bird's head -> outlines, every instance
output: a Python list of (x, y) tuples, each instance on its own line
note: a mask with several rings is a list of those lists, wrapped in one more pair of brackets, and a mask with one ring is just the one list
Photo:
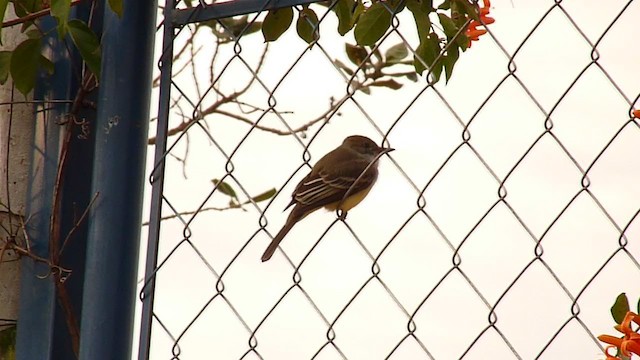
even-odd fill
[(378, 146), (376, 143), (367, 137), (359, 135), (348, 136), (343, 142), (343, 145), (351, 149), (352, 150), (364, 155), (375, 157), (381, 154), (389, 152), (395, 150), (392, 148), (386, 148)]

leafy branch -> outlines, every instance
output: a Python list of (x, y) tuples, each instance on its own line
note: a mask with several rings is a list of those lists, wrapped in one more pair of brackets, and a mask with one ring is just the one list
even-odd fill
[[(338, 33), (343, 36), (352, 30), (359, 50), (370, 46), (374, 56), (378, 56), (376, 43), (391, 30), (394, 17), (406, 9), (411, 13), (415, 21), (419, 42), (412, 51), (414, 58), (412, 64), (416, 73), (420, 75), (427, 69), (432, 74), (434, 82), (438, 81), (444, 70), (447, 82), (452, 75), (454, 66), (458, 59), (460, 52), (469, 49), (471, 39), (476, 40), (479, 35), (468, 36), (467, 31), (471, 22), (480, 21), (473, 28), (476, 35), (481, 31), (474, 28), (494, 21), (488, 17), (489, 9), (489, 1), (485, 0), (485, 7), (481, 9), (472, 0), (445, 0), (435, 8), (432, 0), (375, 0), (368, 2), (361, 0), (334, 0), (319, 3), (334, 12), (338, 20)], [(275, 41), (291, 27), (294, 17), (294, 8), (284, 8), (269, 11), (262, 24), (262, 33), (266, 42)], [(298, 9), (298, 18), (296, 22), (296, 29), (300, 38), (312, 46), (320, 38), (318, 17), (313, 9), (306, 5)], [(359, 55), (359, 63), (352, 58), (353, 53), (347, 46), (347, 54), (354, 64), (360, 67), (372, 65), (371, 56), (365, 52)], [(401, 87), (394, 80), (385, 80), (372, 86), (385, 86), (393, 89)], [(356, 71), (337, 64), (343, 70), (348, 73)], [(396, 62), (386, 66), (400, 64)]]
[[(174, 214), (168, 215), (161, 218), (162, 221), (201, 213), (211, 211), (224, 211), (234, 209), (239, 209), (246, 211), (243, 206), (268, 200), (274, 196), (277, 192), (275, 188), (272, 188), (257, 195), (253, 196), (247, 200), (240, 202), (235, 189), (228, 183), (217, 179), (213, 179), (212, 182), (214, 185), (214, 191), (217, 190), (221, 193), (229, 197), (229, 204), (225, 207), (203, 207), (196, 210), (179, 212)], [(150, 222), (144, 222), (142, 226), (148, 226)]]
[[(41, 0), (0, 0), (0, 22), (3, 28), (21, 25), (21, 32), (25, 34), (27, 38), (21, 42), (12, 50), (0, 51), (0, 85), (6, 84), (10, 75), (16, 88), (25, 95), (33, 89), (39, 72), (44, 71), (50, 76), (54, 71), (52, 60), (43, 54), (44, 40), (51, 33), (42, 31), (35, 21), (39, 18), (48, 15), (54, 16), (58, 24), (55, 31), (59, 39), (63, 40), (68, 34), (73, 44), (77, 49), (89, 70), (99, 79), (101, 58), (100, 42), (97, 36), (85, 21), (78, 19), (69, 19), (71, 7), (93, 0), (53, 0), (49, 1)], [(122, 0), (109, 0), (109, 4), (112, 10), (120, 16), (122, 15)], [(4, 22), (5, 14), (10, 3), (13, 7), (17, 18)]]

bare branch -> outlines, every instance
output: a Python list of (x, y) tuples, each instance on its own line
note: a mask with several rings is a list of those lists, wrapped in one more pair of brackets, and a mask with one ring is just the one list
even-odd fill
[[(247, 205), (252, 203), (252, 199), (250, 199), (238, 204), (234, 203), (226, 207), (207, 207), (196, 210), (190, 211), (186, 211), (177, 213), (170, 215), (165, 216), (160, 219), (162, 221), (177, 218), (183, 216), (193, 215), (197, 213), (200, 213), (208, 211), (226, 211), (226, 210), (242, 208), (243, 205)], [(150, 222), (144, 222), (141, 226), (148, 226)]]
[(59, 251), (60, 256), (62, 254), (67, 243), (71, 238), (75, 232), (84, 221), (86, 218), (95, 201), (99, 195), (98, 191), (94, 196), (81, 215), (79, 219), (75, 222), (73, 226), (69, 231), (63, 242)]
[(51, 269), (51, 273), (56, 272), (68, 275), (72, 273), (72, 270), (63, 267), (53, 263), (47, 258), (41, 257), (35, 254), (29, 250), (19, 246), (14, 242), (6, 242), (3, 246), (3, 252), (6, 250), (12, 250), (19, 254), (19, 255), (28, 257), (37, 262), (45, 264)]
[[(172, 60), (174, 64), (178, 58), (179, 59), (187, 49), (191, 44), (192, 46), (192, 38), (191, 40), (186, 42), (183, 46), (176, 54)], [(159, 86), (160, 82), (160, 76), (159, 74), (152, 80), (152, 85), (154, 88)], [(189, 62), (186, 62), (182, 67), (173, 74), (174, 76), (182, 72), (189, 64)]]

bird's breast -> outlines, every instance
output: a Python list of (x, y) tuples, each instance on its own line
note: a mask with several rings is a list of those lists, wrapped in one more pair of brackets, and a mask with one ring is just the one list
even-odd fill
[(360, 203), (368, 194), (373, 186), (369, 186), (369, 187), (356, 193), (349, 196), (340, 204), (341, 201), (336, 202), (326, 205), (325, 208), (330, 211), (336, 211), (340, 205), (340, 209), (344, 212), (347, 212), (354, 207)]

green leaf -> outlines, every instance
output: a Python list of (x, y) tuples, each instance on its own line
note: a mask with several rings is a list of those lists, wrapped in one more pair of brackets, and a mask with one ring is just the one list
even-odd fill
[(290, 26), (293, 20), (293, 8), (289, 7), (269, 11), (266, 16), (263, 22), (262, 27), (262, 31), (265, 41), (268, 42), (277, 40)]
[(27, 39), (18, 45), (13, 52), (11, 57), (10, 72), (16, 88), (24, 95), (28, 94), (34, 87), (40, 62), (41, 44), (40, 39)]
[(61, 38), (65, 37), (67, 30), (67, 21), (69, 16), (70, 8), (70, 0), (51, 0), (51, 9), (50, 7), (51, 14), (56, 20), (58, 24), (58, 33)]
[(33, 29), (28, 31), (24, 34), (30, 39), (40, 39), (42, 36), (42, 34), (39, 29)]
[(0, 85), (4, 85), (6, 82), (8, 78), (10, 71), (10, 65), (12, 53), (11, 51), (0, 51)]
[(274, 188), (271, 189), (263, 193), (256, 196), (252, 197), (253, 201), (257, 202), (261, 202), (269, 199), (273, 197), (276, 193), (276, 189)]
[(76, 19), (74, 19), (68, 22), (69, 31), (72, 39), (89, 69), (95, 76), (99, 78), (100, 73), (101, 53), (100, 44), (98, 39), (94, 32), (83, 22)]
[(112, 11), (116, 13), (119, 18), (122, 18), (123, 12), (123, 0), (109, 0), (108, 2), (110, 7)]
[(440, 54), (441, 50), (440, 43), (440, 39), (436, 33), (431, 33), (429, 37), (429, 48), (435, 53), (434, 58), (430, 67), (430, 71), (433, 75), (436, 83), (439, 79), (441, 74), (444, 67), (444, 56), (441, 56), (436, 62), (435, 60)]
[(243, 212), (247, 212), (247, 211), (242, 205), (244, 204), (241, 204), (236, 201), (232, 199), (232, 200), (229, 201), (229, 208), (238, 208), (242, 210)]
[(455, 34), (457, 33), (459, 29), (458, 28), (452, 19), (446, 15), (441, 13), (438, 13), (438, 15), (439, 21), (442, 27), (447, 39), (449, 41), (454, 38)]
[(343, 36), (347, 33), (353, 28), (354, 24), (352, 21), (352, 12), (356, 4), (356, 0), (338, 0), (336, 4), (333, 9), (338, 19), (338, 33)]
[(421, 42), (416, 50), (416, 55), (414, 55), (414, 66), (418, 74), (421, 74), (426, 69), (425, 64), (429, 67), (432, 68), (431, 71), (436, 81), (439, 77), (442, 69), (442, 60), (438, 62), (440, 64), (434, 64), (435, 59), (437, 58), (441, 50), (438, 36), (434, 33), (431, 33), (426, 40)]
[(451, 0), (444, 0), (442, 4), (438, 6), (438, 9), (447, 10), (451, 8)]
[[(393, 14), (396, 14), (404, 10), (406, 0), (385, 0), (386, 5), (387, 3), (387, 8), (393, 12)], [(423, 3), (431, 3), (431, 1), (427, 0), (422, 0)]]
[(363, 47), (349, 44), (350, 43), (345, 43), (345, 50), (348, 57), (351, 62), (359, 67), (364, 62), (368, 55), (367, 51)]
[(617, 324), (621, 324), (625, 316), (629, 310), (629, 304), (628, 299), (625, 293), (621, 293), (616, 299), (613, 306), (611, 308), (611, 313), (613, 317)]
[(464, 25), (464, 17), (462, 24), (458, 24), (452, 19), (444, 14), (438, 13), (439, 20), (447, 39), (449, 42), (454, 41), (457, 45), (459, 47), (465, 50), (468, 44), (468, 39), (464, 31), (460, 31), (460, 27)]
[(365, 46), (372, 46), (383, 36), (391, 24), (392, 15), (383, 2), (377, 2), (370, 6), (360, 17), (355, 27), (354, 34), (357, 44)]
[(457, 37), (456, 42), (457, 45), (459, 49), (461, 49), (464, 53), (469, 46), (469, 40), (465, 33), (463, 32)]
[(444, 63), (445, 77), (447, 83), (451, 77), (453, 73), (453, 69), (459, 57), (459, 53), (457, 45), (455, 43), (450, 45), (450, 46), (447, 50), (447, 54), (443, 60)]
[(15, 13), (19, 17), (23, 17), (30, 14), (42, 9), (42, 0), (13, 0)]
[(407, 73), (403, 76), (406, 76), (406, 78), (414, 82), (417, 82), (418, 80), (418, 74), (417, 74), (413, 72), (409, 72), (411, 73)]
[(215, 186), (217, 186), (217, 190), (218, 190), (222, 193), (232, 198), (237, 199), (237, 195), (235, 191), (232, 187), (232, 186), (225, 182), (218, 179), (213, 179), (212, 181)]
[(344, 71), (347, 75), (352, 76), (354, 73), (354, 71), (345, 64), (339, 60), (338, 61), (337, 59), (333, 61), (336, 66), (340, 69)]
[(319, 38), (318, 25), (318, 18), (316, 14), (312, 9), (308, 8), (304, 8), (299, 14), (296, 27), (299, 37), (309, 44), (315, 41)]
[(476, 7), (471, 3), (467, 0), (452, 0), (451, 6), (452, 12), (459, 12), (465, 14), (474, 20), (479, 21), (479, 15)]
[(428, 37), (431, 31), (431, 22), (429, 18), (429, 14), (431, 10), (428, 5), (418, 0), (408, 0), (406, 5), (410, 12), (412, 12), (415, 21), (418, 34), (421, 43), (425, 41)]
[(233, 17), (220, 19), (209, 23), (204, 23), (205, 26), (215, 26), (218, 21), (221, 24), (224, 32), (232, 34), (233, 38), (237, 38), (241, 36), (250, 34), (262, 30), (262, 22), (255, 21), (249, 24), (249, 19), (247, 15), (239, 17)]
[(391, 64), (397, 63), (401, 61), (407, 57), (409, 53), (405, 44), (404, 43), (400, 43), (393, 46), (386, 51), (385, 54), (386, 63)]
[(256, 21), (252, 22), (254, 23), (249, 24), (248, 29), (247, 27), (244, 31), (243, 35), (247, 35), (250, 34), (255, 33), (261, 30), (262, 26), (262, 22)]
[[(7, 6), (9, 2), (9, 0), (0, 0), (0, 22), (1, 24), (4, 20), (4, 18)], [(2, 44), (2, 40), (1, 33), (2, 28), (0, 26), (0, 45)]]
[(389, 80), (382, 80), (374, 81), (374, 82), (370, 84), (370, 86), (387, 87), (392, 89), (395, 90), (400, 89), (403, 85), (400, 83), (392, 79), (387, 79)]
[(351, 21), (350, 26), (352, 29), (359, 20), (360, 16), (364, 13), (366, 9), (362, 1), (358, 0), (355, 8), (351, 17)]
[(54, 73), (54, 64), (49, 59), (42, 55), (40, 55), (39, 63), (42, 68), (47, 71), (48, 74), (51, 75)]
[(0, 330), (0, 355), (2, 355), (2, 359), (15, 359), (15, 350), (17, 329), (16, 326), (10, 326), (10, 327)]

